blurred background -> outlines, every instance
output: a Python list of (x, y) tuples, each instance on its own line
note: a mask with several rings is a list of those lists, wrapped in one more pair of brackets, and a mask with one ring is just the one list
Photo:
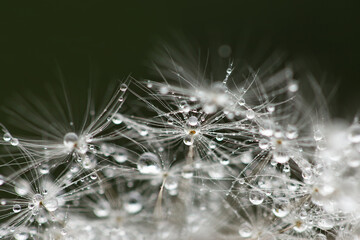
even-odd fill
[[(248, 52), (256, 51), (259, 46), (268, 45), (275, 50), (280, 49), (292, 57), (306, 59), (310, 69), (324, 87), (326, 95), (329, 99), (333, 115), (351, 118), (360, 108), (360, 1), (289, 1), (255, 0), (211, 1), (136, 1), (76, 0), (16, 1), (0, 1), (0, 106), (10, 105), (12, 96), (30, 91), (39, 96), (48, 95), (45, 85), (56, 86), (59, 82), (59, 68), (74, 92), (86, 91), (89, 79), (95, 79), (98, 88), (104, 88), (116, 79), (122, 79), (131, 74), (135, 77), (147, 77), (147, 69), (143, 66), (151, 56), (152, 49), (162, 40), (167, 39), (172, 33), (181, 34), (202, 47), (212, 47), (223, 44), (247, 49)], [(5, 119), (5, 114), (0, 111), (0, 120)], [(336, 95), (330, 94), (336, 88)]]

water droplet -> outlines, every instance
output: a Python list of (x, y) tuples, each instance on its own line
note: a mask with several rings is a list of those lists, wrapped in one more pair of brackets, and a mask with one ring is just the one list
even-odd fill
[(116, 125), (118, 125), (122, 123), (123, 121), (123, 117), (120, 113), (116, 113), (113, 115), (112, 122)]
[(176, 177), (170, 176), (166, 178), (164, 187), (168, 190), (176, 190), (178, 186), (178, 179)]
[(0, 175), (0, 186), (4, 184), (5, 183), (5, 179), (3, 175)]
[(17, 146), (19, 144), (19, 140), (17, 138), (13, 138), (10, 140), (10, 144), (13, 146)]
[(250, 120), (255, 118), (255, 113), (252, 109), (248, 109), (246, 112), (246, 116), (248, 120), (249, 119)]
[(193, 127), (194, 126), (198, 126), (199, 124), (198, 118), (194, 116), (192, 116), (188, 119), (187, 123), (188, 125)]
[(124, 83), (120, 85), (120, 90), (123, 92), (127, 90), (128, 86)]
[(21, 206), (19, 204), (15, 204), (13, 207), (13, 212), (15, 213), (19, 213), (21, 210)]
[(231, 53), (231, 51), (232, 51), (230, 46), (225, 44), (223, 45), (221, 45), (218, 50), (218, 52), (219, 56), (223, 58), (227, 58), (230, 57)]
[(214, 179), (220, 179), (224, 178), (225, 174), (224, 168), (222, 167), (213, 167), (208, 170), (208, 172), (209, 176)]
[(267, 107), (266, 106), (268, 112), (271, 113), (275, 111), (275, 105), (273, 104), (268, 104)]
[(141, 128), (139, 132), (140, 135), (143, 136), (147, 136), (148, 134), (148, 130), (145, 128)]
[(92, 180), (96, 180), (97, 178), (97, 174), (96, 173), (92, 173), (90, 176), (91, 181)]
[(238, 101), (238, 103), (240, 106), (244, 106), (245, 104), (245, 99), (244, 98), (240, 98)]
[(288, 162), (290, 158), (289, 155), (286, 150), (285, 150), (281, 148), (282, 149), (275, 149), (273, 153), (273, 157), (276, 162), (282, 164)]
[(241, 156), (241, 162), (245, 164), (248, 164), (252, 162), (253, 158), (252, 153), (249, 151), (242, 153)]
[(93, 210), (93, 213), (98, 217), (106, 217), (110, 215), (111, 209), (110, 205), (106, 200), (100, 199)]
[(192, 166), (190, 165), (186, 165), (182, 167), (182, 169), (181, 174), (183, 178), (188, 179), (192, 178), (194, 174), (194, 170)]
[(82, 165), (84, 169), (92, 169), (96, 167), (97, 163), (95, 158), (93, 157), (89, 157), (87, 154), (84, 159), (82, 161)]
[(286, 132), (286, 137), (289, 139), (295, 139), (299, 136), (298, 135), (297, 127), (292, 125), (288, 125)]
[(320, 130), (316, 130), (314, 133), (314, 139), (315, 141), (319, 141), (323, 139), (324, 137), (321, 131)]
[(32, 202), (36, 205), (38, 206), (43, 200), (45, 198), (40, 194), (35, 194), (32, 198)]
[(301, 220), (297, 220), (294, 225), (293, 229), (297, 232), (299, 233), (303, 232), (307, 229), (307, 225), (303, 222)]
[(188, 104), (187, 103), (185, 100), (182, 100), (182, 102), (181, 100), (179, 104), (180, 108), (184, 108), (187, 107)]
[(225, 165), (223, 166), (228, 165), (230, 164), (230, 160), (228, 156), (224, 156), (220, 158), (220, 164)]
[(183, 140), (184, 144), (188, 146), (189, 146), (193, 145), (194, 141), (193, 136), (189, 134), (187, 135), (183, 138)]
[(9, 142), (12, 138), (10, 134), (10, 133), (7, 132), (3, 135), (3, 139), (5, 142)]
[(142, 199), (141, 195), (137, 192), (130, 192), (127, 198), (127, 201), (125, 201), (124, 206), (125, 210), (129, 213), (131, 214), (135, 214), (141, 211), (142, 207)]
[(27, 240), (29, 238), (29, 234), (26, 232), (17, 232), (14, 234), (14, 238), (17, 240)]
[(14, 188), (15, 192), (21, 196), (23, 196), (27, 194), (30, 190), (31, 188), (28, 182), (22, 179), (20, 180), (15, 184)]
[(51, 198), (49, 199), (45, 199), (47, 200), (43, 201), (44, 206), (46, 209), (47, 210), (50, 212), (56, 211), (57, 210), (59, 205), (57, 199), (55, 198)]
[(264, 150), (268, 148), (269, 146), (269, 140), (265, 139), (261, 139), (259, 142), (259, 147)]
[(159, 90), (160, 94), (164, 95), (168, 94), (169, 90), (168, 87), (164, 86), (161, 86)]
[(216, 144), (212, 139), (209, 143), (209, 148), (211, 149), (215, 149), (216, 148)]
[(34, 209), (35, 205), (33, 202), (29, 202), (28, 205), (29, 210), (30, 209)]
[(239, 235), (244, 238), (248, 238), (251, 237), (253, 229), (251, 225), (247, 222), (245, 222), (241, 224), (238, 233), (239, 231)]
[(205, 104), (204, 104), (202, 108), (206, 114), (212, 114), (216, 112), (217, 108), (216, 104), (212, 103), (207, 103)]
[(264, 195), (261, 191), (254, 189), (250, 191), (249, 195), (249, 199), (252, 204), (257, 205), (261, 205), (259, 204), (263, 203), (264, 199)]
[(222, 141), (224, 139), (224, 135), (222, 133), (218, 133), (216, 136), (216, 140), (218, 141)]
[(328, 218), (325, 218), (321, 219), (319, 222), (318, 220), (318, 224), (317, 224), (320, 229), (325, 230), (329, 230), (334, 227), (334, 223), (332, 219)]
[(39, 171), (41, 174), (45, 174), (44, 175), (49, 173), (50, 169), (49, 165), (45, 163), (41, 165), (39, 169)]
[(159, 174), (161, 171), (161, 166), (159, 158), (154, 154), (149, 152), (146, 152), (140, 156), (137, 165), (137, 167), (140, 173), (147, 174)]
[(116, 162), (121, 163), (125, 163), (123, 162), (127, 161), (128, 157), (127, 151), (122, 149), (118, 149), (112, 156), (115, 160)]
[(64, 142), (64, 146), (70, 149), (73, 149), (76, 145), (78, 140), (78, 136), (77, 134), (73, 132), (70, 132), (65, 134), (63, 144)]
[(315, 235), (314, 240), (327, 240), (327, 239), (326, 235), (322, 234), (323, 233), (319, 233)]
[(349, 141), (353, 143), (359, 143), (360, 141), (360, 124), (356, 124), (352, 126), (351, 126), (349, 130), (348, 137)]
[(273, 205), (272, 211), (274, 215), (280, 218), (282, 218), (288, 215), (290, 210), (289, 211), (290, 204), (289, 200), (285, 198), (278, 198), (280, 199), (275, 199)]
[(289, 163), (288, 162), (284, 164), (283, 171), (285, 173), (289, 173), (291, 169)]
[(293, 80), (289, 82), (288, 86), (288, 90), (291, 92), (297, 92), (299, 88), (298, 82), (294, 80)]
[(260, 129), (260, 134), (264, 135), (265, 136), (269, 137), (273, 135), (273, 130), (268, 126)]

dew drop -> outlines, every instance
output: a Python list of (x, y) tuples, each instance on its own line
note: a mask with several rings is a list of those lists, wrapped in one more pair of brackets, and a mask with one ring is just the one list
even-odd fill
[(216, 112), (217, 108), (216, 104), (212, 103), (208, 103), (204, 104), (203, 108), (202, 108), (206, 114), (212, 114)]
[(10, 140), (10, 144), (13, 146), (17, 146), (19, 144), (19, 140), (17, 138), (13, 138)]
[(120, 85), (120, 90), (123, 92), (127, 90), (128, 86), (124, 83)]
[(118, 125), (122, 123), (123, 121), (123, 116), (119, 113), (115, 113), (112, 119), (112, 122), (116, 125)]
[(172, 190), (176, 190), (178, 187), (178, 179), (176, 177), (170, 176), (166, 178), (164, 186), (167, 190), (171, 191)]
[(127, 161), (128, 157), (126, 150), (118, 150), (111, 156), (114, 158), (116, 162), (121, 163), (125, 163), (123, 162)]
[(101, 200), (100, 199), (93, 210), (93, 213), (98, 217), (105, 217), (109, 216), (110, 212), (111, 212), (111, 208), (108, 202), (102, 199)]
[(8, 133), (6, 133), (3, 135), (3, 139), (5, 142), (9, 142), (10, 141), (12, 137), (11, 137), (10, 133), (6, 132)]
[(266, 139), (261, 139), (259, 142), (259, 147), (264, 150), (268, 148), (269, 146), (269, 141)]
[(21, 206), (19, 204), (15, 204), (13, 207), (13, 212), (15, 213), (19, 213), (21, 210)]
[(225, 156), (223, 157), (221, 157), (220, 160), (220, 164), (224, 165), (225, 166), (230, 164), (230, 160), (229, 157)]
[(221, 141), (223, 141), (224, 137), (225, 136), (221, 133), (218, 133), (216, 136), (216, 140), (220, 142)]
[(227, 58), (230, 57), (231, 53), (231, 51), (232, 51), (230, 46), (225, 44), (223, 45), (221, 45), (218, 50), (218, 52), (219, 56), (223, 58)]
[(140, 173), (145, 174), (159, 174), (161, 171), (161, 166), (159, 158), (154, 154), (150, 152), (145, 152), (147, 153), (143, 153), (139, 158), (137, 165), (137, 167)]
[(2, 175), (0, 175), (0, 186), (4, 184), (5, 182), (4, 176)]
[(70, 149), (73, 149), (77, 143), (78, 139), (78, 135), (77, 134), (73, 132), (70, 132), (65, 134), (63, 144), (64, 142), (64, 146)]
[(168, 87), (164, 86), (161, 86), (159, 90), (159, 91), (161, 95), (165, 95), (168, 94), (169, 90)]
[(290, 158), (289, 154), (283, 149), (275, 149), (273, 153), (273, 157), (276, 162), (282, 164), (288, 162)]
[(209, 148), (211, 149), (215, 149), (216, 148), (216, 144), (212, 139), (209, 143)]
[(299, 233), (303, 232), (307, 229), (307, 225), (303, 222), (301, 220), (297, 220), (294, 225), (293, 229), (297, 232)]
[(321, 131), (320, 130), (316, 130), (314, 133), (314, 139), (315, 141), (319, 141), (323, 139), (324, 137)]
[(188, 119), (187, 124), (190, 126), (198, 126), (199, 124), (198, 118), (194, 116), (192, 116)]
[(26, 232), (18, 232), (14, 234), (14, 238), (17, 240), (27, 240), (29, 238), (29, 234)]
[(28, 182), (22, 179), (20, 180), (15, 184), (14, 188), (15, 192), (21, 196), (23, 196), (27, 194), (29, 193), (27, 192), (29, 192), (31, 188)]
[(249, 198), (250, 202), (254, 205), (261, 205), (259, 204), (263, 203), (264, 199), (264, 195), (261, 191), (254, 189), (252, 190), (251, 190), (249, 194)]
[(128, 196), (128, 198), (126, 202), (124, 203), (124, 207), (127, 212), (131, 214), (135, 214), (141, 211), (142, 207), (142, 199), (141, 195), (137, 192), (130, 192)]
[(327, 240), (327, 239), (326, 235), (322, 234), (323, 233), (319, 233), (315, 235), (314, 240)]
[(299, 88), (298, 82), (293, 80), (294, 81), (290, 81), (288, 86), (288, 90), (291, 92), (297, 92)]
[(245, 99), (244, 98), (240, 98), (238, 101), (238, 103), (240, 106), (244, 106), (245, 104)]
[(189, 146), (193, 145), (194, 141), (193, 136), (189, 134), (187, 135), (183, 138), (183, 140), (184, 144), (188, 146)]
[(255, 113), (252, 109), (248, 109), (246, 112), (246, 116), (248, 120), (249, 119), (250, 120), (255, 118)]
[(249, 151), (242, 153), (241, 156), (241, 162), (245, 164), (248, 164), (252, 162), (253, 161), (253, 157), (251, 152)]
[(181, 173), (182, 177), (186, 179), (190, 179), (192, 178), (194, 174), (194, 170), (192, 166), (190, 165), (186, 165), (182, 167), (182, 169)]
[(273, 104), (268, 104), (266, 108), (269, 113), (271, 113), (275, 111), (275, 105)]
[(43, 202), (44, 206), (49, 212), (53, 212), (57, 210), (59, 205), (57, 199), (55, 198), (52, 198), (48, 199)]
[(353, 143), (359, 143), (360, 141), (360, 124), (356, 124), (356, 125), (351, 126), (349, 130), (348, 137), (349, 141)]
[(90, 176), (91, 181), (92, 180), (96, 180), (97, 178), (97, 174), (96, 173), (92, 173)]
[(295, 139), (299, 136), (298, 135), (297, 127), (292, 125), (288, 125), (286, 132), (286, 134), (285, 134), (288, 139)]
[(39, 169), (39, 171), (41, 174), (45, 174), (44, 175), (49, 173), (50, 169), (49, 165), (45, 163), (41, 165)]
[(148, 130), (145, 128), (141, 128), (139, 132), (140, 135), (143, 136), (147, 136), (148, 134)]
[(318, 222), (318, 227), (323, 230), (329, 230), (334, 227), (334, 223), (332, 219), (326, 218), (324, 218), (319, 221)]
[(253, 230), (251, 225), (249, 223), (245, 222), (240, 225), (239, 231), (238, 231), (240, 236), (244, 238), (248, 238), (251, 237), (252, 233)]
[(282, 218), (288, 215), (289, 214), (289, 210), (290, 204), (288, 199), (284, 198), (281, 198), (274, 200), (272, 211), (274, 215), (280, 218)]

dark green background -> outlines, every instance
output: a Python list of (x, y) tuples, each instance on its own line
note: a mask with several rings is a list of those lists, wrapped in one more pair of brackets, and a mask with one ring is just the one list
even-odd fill
[[(135, 76), (147, 76), (143, 66), (158, 39), (166, 38), (173, 31), (195, 40), (202, 46), (211, 46), (218, 43), (242, 44), (245, 35), (248, 40), (248, 48), (256, 48), (258, 43), (266, 42), (277, 48), (284, 50), (291, 56), (310, 57), (315, 72), (328, 91), (338, 85), (336, 97), (331, 101), (334, 114), (349, 117), (356, 113), (360, 100), (360, 34), (359, 1), (297, 1), (293, 0), (281, 1), (264, 0), (260, 1), (165, 1), (102, 1), (98, 0), (78, 1), (51, 0), (41, 1), (6, 1), (2, 0), (0, 6), (0, 105), (11, 104), (10, 97), (16, 94), (31, 91), (40, 96), (46, 95), (44, 84), (55, 85), (58, 81), (57, 66), (61, 68), (67, 81), (74, 82), (71, 86), (77, 91), (86, 88), (90, 73), (99, 82), (98, 87), (104, 87), (116, 78), (122, 78), (131, 73)], [(0, 113), (0, 120), (5, 119), (5, 113)]]

